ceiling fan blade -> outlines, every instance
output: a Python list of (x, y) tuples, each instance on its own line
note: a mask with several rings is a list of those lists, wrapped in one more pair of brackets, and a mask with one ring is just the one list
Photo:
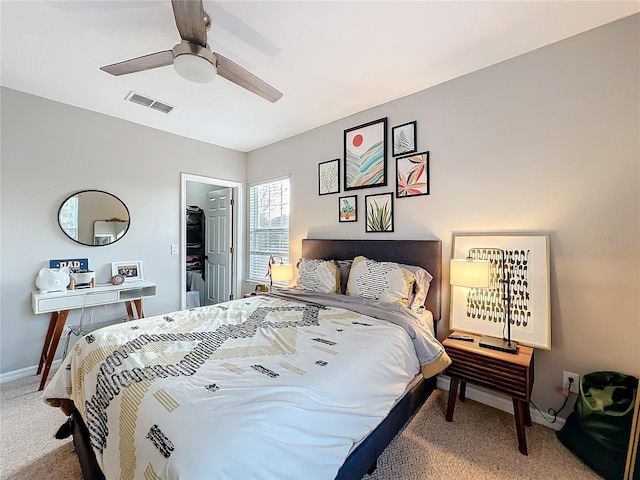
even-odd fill
[(204, 19), (205, 16), (201, 0), (172, 0), (172, 5), (177, 28), (182, 39), (187, 42), (196, 43), (204, 47), (207, 45), (207, 26)]
[(173, 64), (173, 54), (172, 50), (166, 50), (128, 60), (110, 65), (101, 67), (100, 69), (110, 74), (118, 76), (142, 71), (169, 65)]
[(227, 58), (215, 52), (214, 53), (218, 60), (217, 71), (219, 75), (236, 84), (260, 96), (273, 103), (281, 98), (283, 94), (239, 65)]

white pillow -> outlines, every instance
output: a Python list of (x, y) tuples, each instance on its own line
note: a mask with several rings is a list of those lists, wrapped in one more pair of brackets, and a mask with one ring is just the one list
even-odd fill
[(396, 303), (408, 308), (415, 280), (415, 276), (407, 269), (394, 262), (379, 262), (360, 256), (354, 259), (349, 275), (346, 294), (352, 296), (376, 300), (388, 303)]
[(340, 293), (340, 271), (337, 263), (333, 260), (325, 260), (301, 258), (297, 265), (299, 272), (297, 283), (297, 288), (320, 293)]

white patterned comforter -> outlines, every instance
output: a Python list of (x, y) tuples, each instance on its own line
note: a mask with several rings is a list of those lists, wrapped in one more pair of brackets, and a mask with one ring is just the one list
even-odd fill
[(420, 368), (411, 338), (401, 326), (343, 309), (262, 295), (212, 306), (176, 312), (102, 328), (79, 340), (43, 393), (43, 399), (66, 398), (73, 400), (89, 428), (93, 450), (107, 479), (325, 479), (333, 479), (352, 448), (380, 423)]

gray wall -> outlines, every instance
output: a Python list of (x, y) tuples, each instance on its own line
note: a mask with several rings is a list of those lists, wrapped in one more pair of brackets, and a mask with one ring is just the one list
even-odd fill
[[(47, 267), (49, 259), (88, 258), (90, 267), (95, 270), (97, 283), (106, 282), (111, 275), (110, 261), (142, 260), (145, 278), (157, 283), (157, 296), (144, 301), (145, 315), (152, 315), (179, 309), (182, 287), (180, 283), (180, 257), (170, 255), (170, 245), (180, 242), (180, 172), (244, 182), (246, 174), (246, 154), (196, 141), (8, 89), (2, 87), (1, 202), (1, 246), (0, 373), (6, 373), (37, 364), (49, 321), (49, 315), (34, 315), (31, 308), (31, 291), (35, 289), (34, 280), (40, 268)], [(99, 189), (115, 194), (128, 206), (131, 216), (131, 228), (124, 238), (111, 246), (87, 247), (76, 244), (65, 236), (58, 227), (57, 210), (63, 200), (72, 193), (84, 189)], [(127, 313), (122, 305), (95, 308), (94, 324), (122, 319)], [(79, 310), (70, 312), (67, 325), (78, 324)]]
[[(639, 14), (308, 132), (248, 154), (248, 182), (291, 173), (291, 257), (299, 258), (301, 238), (381, 238), (414, 239), (437, 237), (444, 241), (444, 319), (439, 330), (441, 338), (448, 334), (448, 266), (453, 232), (476, 231), (546, 232), (550, 234), (552, 351), (537, 351), (533, 400), (541, 407), (559, 406), (563, 399), (557, 392), (563, 369), (582, 374), (598, 370), (613, 370), (640, 375), (640, 178), (639, 123), (640, 89)], [(362, 215), (364, 195), (395, 190), (395, 160), (389, 157), (389, 186), (347, 192), (358, 194), (360, 220), (356, 223), (338, 224), (338, 195), (317, 196), (317, 164), (342, 156), (344, 129), (387, 116), (390, 127), (417, 119), (418, 149), (431, 151), (431, 196), (395, 200), (395, 233), (365, 235)]]

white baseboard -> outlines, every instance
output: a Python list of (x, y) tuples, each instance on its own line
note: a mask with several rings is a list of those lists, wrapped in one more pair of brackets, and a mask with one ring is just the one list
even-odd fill
[[(466, 397), (483, 404), (493, 407), (511, 414), (513, 414), (513, 404), (511, 398), (467, 383), (466, 393)], [(556, 423), (549, 423), (537, 409), (530, 407), (531, 421), (551, 428), (555, 430), (559, 430), (565, 425), (565, 418), (557, 417)], [(439, 375), (437, 378), (437, 387), (442, 390), (449, 391), (450, 377)]]
[[(0, 384), (26, 377), (36, 375), (37, 370), (37, 366), (33, 366), (24, 368), (13, 371), (0, 374)], [(62, 362), (62, 359), (52, 361), (50, 376), (55, 372)]]

